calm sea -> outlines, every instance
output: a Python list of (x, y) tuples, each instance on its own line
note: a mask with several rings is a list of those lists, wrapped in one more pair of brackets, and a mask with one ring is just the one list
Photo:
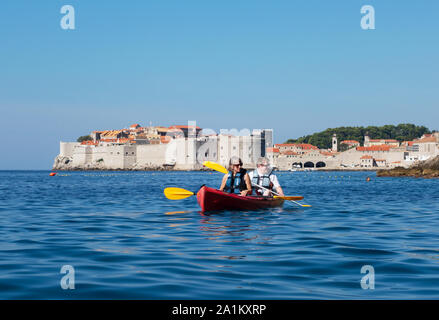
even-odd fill
[[(302, 208), (286, 202), (283, 208), (251, 212), (224, 212), (207, 215), (200, 214), (195, 196), (175, 202), (164, 198), (163, 189), (170, 186), (180, 187), (195, 191), (203, 184), (218, 188), (222, 175), (217, 173), (199, 172), (62, 172), (51, 178), (48, 171), (0, 171), (0, 299), (435, 299), (439, 297), (439, 180), (426, 180), (410, 178), (377, 178), (373, 172), (303, 172), (277, 173), (287, 195), (303, 195), (312, 208)], [(61, 268), (66, 265), (72, 266), (62, 273)], [(62, 289), (68, 284), (75, 289)]]

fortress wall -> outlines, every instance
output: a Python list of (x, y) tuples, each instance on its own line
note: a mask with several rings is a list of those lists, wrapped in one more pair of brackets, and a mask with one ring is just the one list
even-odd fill
[(245, 167), (250, 168), (255, 168), (257, 160), (262, 155), (262, 151), (263, 147), (262, 144), (266, 142), (261, 138), (261, 135), (254, 135), (250, 136), (245, 136), (241, 137), (242, 139), (241, 146), (242, 144), (242, 158)]
[[(168, 144), (153, 144), (149, 145), (148, 144), (144, 145), (137, 145), (137, 164), (141, 166), (161, 166), (165, 164), (167, 156), (166, 155)], [(168, 158), (172, 156), (169, 154)], [(172, 144), (171, 146), (170, 148), (172, 148)]]
[(108, 147), (101, 146), (97, 146), (92, 148), (92, 161), (93, 163), (99, 161), (97, 160), (103, 159), (105, 164), (105, 160), (107, 157), (108, 151)]
[(227, 159), (227, 163), (228, 163), (230, 158), (234, 156), (239, 157), (243, 156), (240, 153), (240, 146), (239, 142), (240, 138), (239, 136), (233, 136), (229, 138), (230, 140), (229, 159)]
[[(106, 153), (103, 153), (104, 157), (104, 164), (107, 169), (123, 169), (127, 168), (126, 165), (126, 159), (127, 157), (135, 159), (136, 152), (131, 149), (135, 149), (135, 147), (126, 146), (120, 145), (115, 145), (113, 146), (107, 146), (102, 148), (108, 149)], [(126, 156), (126, 152), (132, 152), (134, 151), (134, 155), (130, 154)], [(124, 149), (129, 147), (129, 150)]]
[(131, 168), (136, 164), (137, 160), (137, 146), (129, 146), (125, 145), (127, 146), (123, 146), (123, 154), (124, 158), (123, 167), (124, 169)]
[(218, 160), (218, 140), (216, 136), (212, 137), (205, 137), (197, 139), (196, 145), (197, 155), (197, 164), (201, 164), (205, 161), (212, 161), (217, 162)]
[(227, 167), (230, 156), (230, 139), (228, 136), (224, 135), (219, 135), (218, 138), (218, 163), (224, 166)]
[(72, 162), (73, 166), (82, 166), (92, 162), (92, 150), (90, 146), (85, 146), (79, 145), (74, 148), (74, 151), (72, 156), (73, 160)]
[(80, 143), (76, 142), (60, 142), (60, 151), (59, 156), (66, 157), (73, 157), (74, 150), (76, 146), (80, 146)]
[(175, 140), (176, 156), (176, 160), (175, 169), (187, 170), (191, 170), (197, 168), (196, 149), (196, 144), (197, 142), (195, 138), (179, 138)]

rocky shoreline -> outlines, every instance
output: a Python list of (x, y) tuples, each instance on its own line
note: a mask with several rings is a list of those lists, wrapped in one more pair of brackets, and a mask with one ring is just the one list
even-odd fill
[[(155, 165), (143, 166), (137, 164), (130, 168), (107, 168), (103, 161), (98, 161), (81, 166), (73, 166), (73, 159), (69, 157), (57, 156), (55, 159), (52, 169), (54, 171), (194, 171), (192, 170), (175, 169), (174, 166), (166, 165), (159, 166)], [(207, 168), (201, 168), (196, 171), (211, 171), (211, 169)]]
[(439, 178), (439, 156), (436, 156), (435, 158), (424, 161), (409, 168), (398, 167), (393, 169), (387, 170), (381, 170), (377, 171), (377, 177), (405, 177), (428, 178)]

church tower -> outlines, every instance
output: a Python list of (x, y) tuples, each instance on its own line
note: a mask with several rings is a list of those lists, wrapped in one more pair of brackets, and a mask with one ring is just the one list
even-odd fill
[(368, 147), (370, 142), (369, 134), (367, 131), (364, 137), (364, 146), (367, 147)]
[(333, 152), (337, 152), (338, 150), (338, 141), (335, 133), (334, 132), (332, 139), (332, 150)]

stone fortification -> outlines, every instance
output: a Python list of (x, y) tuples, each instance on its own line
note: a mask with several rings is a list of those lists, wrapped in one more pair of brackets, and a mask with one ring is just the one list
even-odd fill
[(207, 160), (218, 162), (226, 166), (231, 156), (239, 156), (243, 161), (245, 167), (250, 168), (255, 167), (255, 163), (258, 157), (265, 155), (266, 146), (264, 137), (265, 131), (257, 131), (248, 136), (234, 136), (227, 134), (204, 136), (194, 138), (179, 137), (170, 139), (164, 143), (136, 143), (139, 141), (129, 141), (122, 143), (120, 138), (115, 141), (108, 142), (95, 140), (82, 143), (60, 142), (60, 153), (54, 160), (53, 170), (203, 170), (202, 163)]

